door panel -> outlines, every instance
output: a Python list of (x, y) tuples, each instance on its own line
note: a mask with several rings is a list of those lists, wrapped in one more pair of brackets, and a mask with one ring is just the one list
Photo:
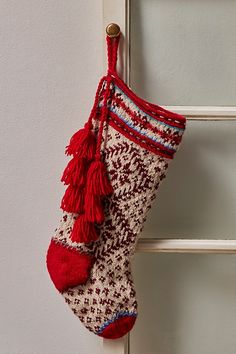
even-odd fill
[(235, 160), (236, 144), (236, 122), (224, 121), (214, 121), (208, 122), (193, 121), (186, 123), (188, 124), (182, 144), (174, 159), (170, 164), (168, 173), (166, 178), (160, 186), (157, 198), (149, 214), (141, 238), (216, 238), (220, 239), (225, 238), (234, 239), (236, 227), (236, 190), (235, 186), (236, 176), (236, 164)]
[(236, 79), (236, 68), (235, 64), (236, 52), (236, 43), (235, 39), (236, 29), (236, 2), (231, 0), (222, 1), (218, 0), (131, 0), (131, 86), (139, 95), (152, 101), (157, 101), (164, 105), (224, 105), (228, 106), (235, 105)]
[(134, 264), (134, 271), (139, 308), (139, 313), (136, 325), (130, 336), (130, 354), (214, 354), (234, 354), (236, 345), (235, 329), (236, 325), (236, 284), (235, 280), (236, 268), (236, 255), (209, 255), (165, 254), (136, 254)]
[[(148, 100), (161, 105), (178, 106), (195, 106), (197, 120), (188, 120), (185, 134), (182, 145), (174, 160), (170, 165), (167, 177), (160, 187), (158, 197), (149, 214), (141, 238), (220, 239), (235, 239), (236, 221), (236, 164), (235, 160), (236, 146), (236, 120), (227, 121), (227, 116), (221, 115), (218, 120), (209, 120), (203, 115), (198, 117), (197, 106), (218, 106), (236, 106), (236, 69), (235, 65), (236, 49), (235, 39), (236, 33), (235, 17), (236, 13), (236, 2), (228, 0), (224, 2), (216, 0), (161, 0), (155, 1), (131, 0), (130, 75), (130, 85), (137, 94)], [(130, 353), (165, 354), (234, 354), (236, 342), (235, 336), (236, 316), (236, 255), (184, 254), (140, 254), (135, 255), (134, 268), (139, 308), (138, 322), (130, 337)]]

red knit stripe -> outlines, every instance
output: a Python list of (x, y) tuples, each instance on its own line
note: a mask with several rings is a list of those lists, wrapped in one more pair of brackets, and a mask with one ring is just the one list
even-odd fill
[(137, 135), (137, 138), (142, 140), (144, 141), (148, 144), (150, 144), (157, 149), (163, 151), (167, 154), (168, 154), (172, 155), (175, 151), (175, 148), (170, 148), (166, 146), (161, 143), (157, 142), (137, 131), (132, 128), (117, 116), (114, 112), (110, 111), (109, 114), (112, 119), (118, 121), (119, 125), (123, 127), (123, 129), (124, 129), (130, 132), (131, 135)]
[(109, 120), (108, 124), (118, 131), (126, 137), (136, 143), (140, 146), (158, 155), (171, 159), (173, 159), (174, 152), (171, 153), (159, 148), (148, 140), (143, 138), (143, 136), (129, 128), (126, 124), (121, 121), (116, 115), (111, 112), (108, 114), (113, 118)]
[(161, 130), (154, 126), (149, 122), (145, 121), (141, 118), (138, 116), (136, 112), (131, 110), (130, 107), (126, 106), (126, 104), (119, 98), (115, 96), (113, 98), (113, 102), (115, 102), (120, 105), (125, 112), (130, 116), (132, 117), (134, 122), (140, 123), (144, 129), (150, 129), (152, 132), (157, 134), (163, 138), (175, 143), (176, 144), (178, 144), (180, 142), (181, 138), (181, 136), (177, 135), (172, 134), (174, 133), (165, 133), (167, 132)]

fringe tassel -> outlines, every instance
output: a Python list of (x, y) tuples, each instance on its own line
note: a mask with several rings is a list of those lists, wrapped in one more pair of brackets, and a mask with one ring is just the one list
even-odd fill
[(84, 206), (84, 189), (77, 188), (71, 185), (69, 185), (66, 190), (62, 200), (61, 203), (61, 208), (65, 211), (71, 213), (79, 213), (83, 212)]
[(95, 227), (94, 223), (88, 222), (84, 214), (80, 215), (79, 215), (74, 224), (74, 226), (72, 232), (70, 236), (72, 242), (83, 243), (89, 243), (97, 240), (98, 238), (98, 234)]
[(94, 222), (99, 224), (103, 223), (104, 219), (104, 207), (100, 196), (96, 195), (90, 195), (87, 190), (85, 197), (85, 211), (86, 219), (90, 222)]
[(79, 158), (76, 154), (69, 162), (63, 173), (61, 180), (66, 185), (72, 184), (73, 186), (80, 187), (84, 186), (86, 181), (87, 166), (87, 162), (85, 158)]
[(79, 157), (83, 157), (89, 159), (87, 160), (92, 160), (95, 154), (96, 146), (96, 138), (93, 132), (86, 126), (85, 127), (81, 129), (77, 132), (71, 137), (69, 145), (66, 148), (66, 152), (65, 150), (66, 155), (78, 155)]
[(100, 161), (101, 160), (97, 160), (92, 162), (88, 171), (87, 180), (87, 191), (90, 195), (105, 196), (109, 195), (113, 193), (113, 188), (109, 180), (104, 162)]

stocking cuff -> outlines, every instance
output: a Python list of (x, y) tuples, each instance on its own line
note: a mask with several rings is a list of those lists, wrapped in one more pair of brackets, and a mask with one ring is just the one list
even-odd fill
[[(131, 140), (150, 151), (159, 155), (172, 159), (180, 143), (185, 129), (186, 119), (184, 116), (171, 112), (159, 106), (152, 104), (137, 96), (135, 94), (128, 86), (115, 75), (113, 81), (110, 85), (111, 92), (111, 96), (107, 103), (109, 110), (109, 118), (107, 122), (114, 128)], [(103, 93), (106, 87), (106, 82), (105, 80), (100, 96), (99, 107), (103, 107)]]

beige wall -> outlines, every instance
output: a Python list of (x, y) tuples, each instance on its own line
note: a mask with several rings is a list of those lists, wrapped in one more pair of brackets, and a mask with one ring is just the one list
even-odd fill
[(0, 162), (1, 233), (0, 262), (1, 289), (0, 302), (0, 354), (84, 354), (101, 352), (101, 340), (84, 329), (80, 322), (69, 309), (50, 281), (45, 266), (45, 253), (51, 236), (60, 218), (59, 202), (64, 189), (59, 180), (66, 162), (64, 148), (69, 138), (83, 123), (87, 119), (93, 100), (98, 79), (103, 74), (102, 51), (102, 1), (60, 0), (41, 1), (37, 0), (0, 0), (0, 28), (1, 51), (0, 60), (1, 94), (0, 115), (1, 119)]

